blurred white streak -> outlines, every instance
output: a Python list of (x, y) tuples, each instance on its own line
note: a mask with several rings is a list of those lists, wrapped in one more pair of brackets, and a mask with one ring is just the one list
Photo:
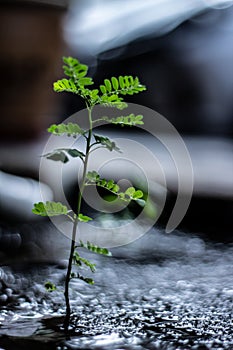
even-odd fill
[(71, 4), (70, 12), (65, 23), (65, 37), (67, 42), (73, 50), (95, 56), (102, 52), (124, 45), (133, 40), (147, 36), (159, 36), (167, 33), (175, 28), (184, 21), (210, 8), (221, 9), (233, 5), (233, 0), (156, 0), (148, 0), (143, 2), (140, 0), (117, 0), (113, 1), (105, 0), (86, 0), (74, 1)]

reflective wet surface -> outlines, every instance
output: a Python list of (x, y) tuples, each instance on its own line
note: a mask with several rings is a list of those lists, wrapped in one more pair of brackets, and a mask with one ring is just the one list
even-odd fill
[[(0, 270), (1, 303), (0, 320), (0, 349), (54, 349), (58, 350), (73, 349), (129, 349), (133, 350), (152, 349), (233, 349), (232, 320), (233, 302), (233, 246), (210, 242), (189, 234), (178, 232), (167, 234), (155, 229), (128, 246), (112, 249), (113, 258), (92, 256), (97, 265), (97, 271), (94, 276), (95, 286), (89, 286), (79, 281), (72, 282), (71, 291), (73, 314), (69, 339), (65, 339), (62, 329), (62, 323), (64, 314), (63, 285), (65, 273), (65, 261), (61, 260), (55, 264), (38, 264), (25, 263), (20, 265), (15, 263), (8, 266), (2, 266)], [(46, 293), (43, 285), (48, 279), (57, 283), (57, 292)]]

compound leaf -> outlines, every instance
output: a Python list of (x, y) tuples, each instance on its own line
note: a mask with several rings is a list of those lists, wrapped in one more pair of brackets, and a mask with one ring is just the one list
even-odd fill
[[(100, 104), (106, 107), (114, 107), (120, 110), (121, 110), (127, 107), (128, 105), (122, 100), (124, 99), (120, 97), (119, 98), (118, 93), (111, 93), (109, 96), (107, 93), (106, 87), (102, 85), (101, 84), (100, 89), (103, 94), (103, 95), (99, 97), (98, 102)], [(105, 92), (105, 93), (103, 92), (104, 90)]]
[(88, 68), (86, 65), (82, 64), (78, 61), (78, 59), (71, 57), (63, 57), (63, 62), (66, 64), (63, 66), (64, 72), (65, 74), (70, 77), (74, 78), (75, 80), (78, 79), (85, 77), (87, 73), (88, 69)]
[(70, 80), (64, 78), (64, 79), (59, 80), (55, 82), (54, 81), (53, 87), (55, 92), (66, 92), (77, 93), (78, 91), (78, 89), (75, 84), (73, 80), (72, 79), (68, 79)]
[(111, 118), (107, 116), (104, 116), (94, 121), (94, 122), (105, 121), (112, 124), (124, 126), (133, 126), (142, 125), (144, 124), (142, 115), (135, 115), (132, 113), (126, 116), (120, 116)]
[(101, 176), (95, 171), (90, 171), (92, 172), (88, 172), (86, 176), (86, 180), (87, 180), (89, 184), (94, 184), (97, 186), (102, 187), (108, 190), (117, 195), (118, 195), (118, 193), (120, 188), (112, 179), (108, 180), (99, 177)]
[(55, 135), (60, 136), (66, 134), (67, 136), (71, 136), (76, 137), (79, 135), (84, 135), (85, 132), (78, 124), (69, 122), (68, 124), (60, 123), (62, 124), (54, 124), (50, 126), (47, 130), (49, 132)]
[(51, 152), (44, 155), (42, 156), (45, 157), (48, 159), (55, 161), (60, 161), (64, 163), (66, 163), (70, 160), (69, 159), (67, 156), (67, 154), (74, 158), (80, 157), (79, 158), (83, 159), (85, 156), (86, 155), (82, 152), (76, 149), (69, 149), (63, 148), (65, 149), (56, 149)]
[(93, 244), (88, 241), (87, 242), (87, 243), (82, 242), (84, 241), (80, 241), (80, 246), (87, 249), (92, 252), (103, 255), (110, 256), (112, 255), (110, 251), (106, 248), (103, 248)]
[(106, 148), (110, 151), (113, 151), (114, 150), (118, 152), (120, 152), (120, 149), (115, 145), (117, 144), (109, 139), (109, 138), (101, 136), (95, 134), (93, 135), (97, 144), (99, 144), (104, 145), (102, 146)]
[(127, 202), (133, 200), (139, 204), (140, 206), (144, 206), (145, 204), (145, 200), (141, 198), (145, 195), (143, 193), (141, 190), (137, 190), (133, 187), (131, 187), (127, 188), (125, 192), (119, 192), (120, 188), (111, 178), (111, 180), (107, 180), (103, 178), (100, 178), (100, 176), (96, 171), (92, 171), (87, 173), (86, 178), (86, 185), (94, 185), (105, 188), (106, 189), (111, 192), (115, 195), (120, 199)]
[(82, 78), (78, 80), (78, 85), (81, 86), (89, 85), (93, 85), (94, 83), (92, 79), (93, 78), (87, 77), (83, 78)]
[(51, 216), (66, 215), (68, 214), (68, 210), (66, 206), (59, 202), (47, 201), (45, 202), (47, 203), (41, 202), (35, 203), (33, 208), (32, 211), (34, 214), (42, 216)]
[(79, 252), (75, 252), (73, 258), (75, 263), (80, 266), (83, 264), (90, 268), (90, 270), (94, 273), (96, 269), (96, 265), (90, 262), (89, 260), (82, 257), (77, 253)]
[(144, 123), (142, 119), (143, 119), (143, 116), (141, 115), (134, 115), (132, 112), (130, 115), (126, 116), (122, 116), (110, 119), (109, 122), (113, 124), (117, 124), (123, 126), (130, 126), (143, 125)]
[(132, 76), (119, 76), (118, 78), (114, 77), (111, 78), (111, 82), (109, 79), (104, 79), (104, 85), (100, 85), (100, 89), (103, 95), (109, 95), (113, 94), (118, 97), (119, 100), (118, 94), (127, 95), (127, 94), (132, 95), (140, 92), (146, 90), (146, 87), (140, 83), (138, 77), (133, 78)]
[(144, 195), (142, 191), (141, 190), (137, 190), (133, 187), (129, 187), (123, 194), (122, 192), (122, 198), (123, 200), (127, 200), (127, 198), (125, 196), (129, 197), (130, 200), (133, 200), (137, 202), (140, 206), (144, 206), (145, 204), (145, 200), (141, 199), (143, 196)]

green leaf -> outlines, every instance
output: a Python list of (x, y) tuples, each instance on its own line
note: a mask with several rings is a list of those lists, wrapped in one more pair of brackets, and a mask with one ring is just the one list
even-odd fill
[(133, 196), (135, 192), (136, 191), (134, 187), (130, 187), (125, 191), (125, 195), (128, 195), (129, 197), (133, 197)]
[(61, 202), (46, 201), (46, 203), (42, 202), (35, 203), (33, 208), (32, 211), (34, 214), (42, 216), (51, 216), (66, 215), (68, 214), (68, 210), (66, 206), (60, 203)]
[(110, 151), (116, 150), (114, 151), (120, 152), (120, 149), (115, 145), (117, 144), (109, 139), (109, 138), (101, 136), (95, 134), (93, 135), (97, 144), (101, 144), (102, 145)]
[[(120, 97), (119, 98), (118, 93), (112, 93), (109, 95), (107, 95), (107, 91), (105, 87), (102, 85), (101, 84), (100, 89), (103, 94), (103, 95), (99, 97), (98, 102), (100, 104), (106, 107), (114, 107), (121, 110), (127, 107), (128, 105), (122, 100), (124, 99)], [(103, 91), (106, 91), (104, 95)]]
[(143, 85), (141, 85), (138, 78), (134, 78), (131, 76), (123, 76), (125, 77), (121, 77), (122, 86), (123, 86), (122, 90), (119, 92), (124, 95), (130, 94), (128, 95), (131, 95), (141, 92), (146, 90), (146, 87)]
[(114, 180), (109, 180), (106, 185), (107, 189), (111, 190), (114, 186)]
[(105, 179), (101, 179), (98, 181), (98, 185), (104, 187), (106, 187), (107, 183), (107, 180)]
[(91, 182), (95, 182), (100, 179), (100, 178), (99, 174), (95, 171), (89, 171), (86, 176), (86, 179)]
[(100, 85), (100, 89), (102, 93), (102, 94), (106, 94), (107, 92), (107, 90), (105, 86), (104, 85)]
[(120, 110), (122, 110), (128, 107), (128, 105), (124, 102), (123, 102), (121, 98), (116, 99), (118, 100), (112, 101), (111, 102), (110, 97), (106, 96), (103, 98), (102, 96), (99, 100), (99, 103), (105, 107), (109, 107), (116, 108)]
[(82, 158), (85, 157), (85, 154), (82, 152), (76, 149), (68, 149), (67, 152), (70, 156), (74, 158), (78, 157)]
[(141, 206), (145, 206), (145, 202), (142, 198), (144, 194), (143, 193), (141, 190), (137, 190), (133, 187), (129, 187), (125, 192), (123, 197), (122, 195), (122, 199), (124, 200), (128, 200), (127, 199), (125, 196), (129, 197), (130, 200), (134, 200), (135, 201)]
[(118, 194), (119, 199), (124, 200), (128, 201), (127, 200), (125, 197), (125, 193), (121, 192), (119, 193)]
[(47, 130), (51, 133), (55, 135), (60, 136), (66, 134), (67, 136), (71, 136), (76, 137), (79, 135), (84, 135), (85, 133), (85, 132), (78, 124), (69, 122), (68, 124), (60, 123), (62, 124), (54, 124), (50, 126)]
[(125, 87), (128, 88), (129, 88), (131, 84), (130, 85), (129, 79), (130, 77), (129, 76), (125, 76), (124, 78), (123, 76)]
[(88, 68), (86, 65), (82, 64), (78, 61), (78, 59), (71, 57), (63, 57), (63, 62), (66, 64), (63, 66), (64, 72), (65, 74), (70, 77), (74, 78), (75, 80), (78, 79), (82, 78), (87, 75)]
[(78, 80), (78, 84), (81, 86), (89, 85), (93, 85), (94, 83), (92, 79), (93, 78), (87, 77), (83, 78), (82, 78)]
[(94, 184), (97, 186), (103, 187), (104, 188), (117, 195), (120, 188), (112, 179), (107, 181), (108, 180), (100, 178), (100, 175), (95, 171), (91, 171), (93, 172), (88, 172), (86, 178), (89, 184)]
[(134, 198), (132, 199), (139, 199), (143, 197), (143, 192), (140, 190), (136, 190), (138, 191), (135, 191), (132, 197)]
[(131, 126), (142, 125), (144, 124), (142, 115), (134, 115), (132, 112), (130, 115), (126, 116), (122, 116), (111, 118), (110, 118), (106, 116), (100, 118), (96, 120), (99, 121), (105, 121), (109, 123), (124, 126)]
[(117, 78), (116, 77), (112, 77), (111, 79), (112, 85), (114, 89), (114, 90), (118, 90), (119, 86), (119, 83)]
[(82, 257), (77, 253), (79, 252), (75, 252), (73, 258), (75, 263), (80, 266), (81, 265), (83, 264), (90, 268), (90, 270), (94, 273), (96, 269), (96, 265), (92, 263), (88, 260)]
[(120, 187), (116, 184), (115, 183), (111, 189), (114, 193), (117, 193), (119, 191)]
[(61, 161), (62, 163), (66, 163), (70, 160), (69, 159), (63, 150), (55, 150), (52, 152), (44, 155), (42, 155), (48, 159), (55, 161)]
[(120, 100), (121, 102), (121, 100), (117, 94), (113, 94), (109, 96), (108, 97), (108, 101), (111, 103), (115, 103), (119, 101)]
[(119, 79), (119, 84), (122, 90), (123, 89), (125, 88), (125, 85), (124, 78), (121, 76), (119, 76), (118, 81)]
[(94, 280), (92, 278), (88, 278), (83, 276), (79, 274), (78, 275), (77, 277), (81, 280), (88, 284), (93, 285), (94, 284)]
[[(63, 57), (64, 65), (63, 64), (64, 73), (70, 78), (68, 79), (64, 78), (59, 80), (54, 83), (54, 91), (59, 92), (70, 92), (74, 93), (78, 95), (85, 100), (86, 106), (92, 107), (97, 104), (110, 107), (115, 107), (121, 110), (127, 107), (127, 105), (119, 95), (132, 95), (140, 92), (146, 89), (139, 81), (138, 77), (127, 76), (111, 77), (111, 79), (104, 79), (104, 83), (100, 85), (99, 89), (95, 89), (91, 90), (85, 87), (93, 84), (93, 81), (91, 77), (87, 77), (88, 66), (82, 64), (76, 59), (72, 57)], [(103, 95), (99, 97), (99, 91)]]
[(107, 92), (111, 92), (112, 91), (112, 87), (111, 83), (109, 79), (104, 79), (104, 81)]
[(106, 248), (103, 248), (93, 244), (88, 241), (86, 242), (88, 243), (85, 243), (81, 241), (80, 242), (80, 246), (87, 249), (92, 252), (103, 255), (110, 256), (112, 255), (110, 251)]
[(90, 95), (93, 100), (97, 100), (99, 98), (98, 93), (99, 95), (99, 90), (97, 89), (92, 89), (94, 90), (90, 90)]
[(68, 79), (70, 80), (64, 78), (64, 79), (59, 80), (55, 82), (54, 81), (53, 87), (55, 92), (66, 92), (77, 93), (78, 91), (78, 90), (75, 84), (72, 79)]
[(56, 287), (52, 282), (48, 281), (44, 284), (44, 285), (46, 289), (48, 292), (52, 292), (56, 290), (57, 288)]
[(140, 115), (134, 116), (132, 113), (130, 116), (132, 118), (131, 121), (133, 124), (134, 125), (142, 125), (145, 123), (142, 121), (143, 117), (144, 116)]
[(109, 79), (105, 79), (104, 82), (105, 85), (100, 85), (100, 89), (103, 95), (107, 95), (114, 94), (119, 95), (117, 94), (128, 95), (126, 94), (132, 95), (140, 92), (146, 90), (146, 87), (140, 83), (138, 77), (133, 78), (132, 76), (126, 76), (119, 76), (118, 78), (114, 77), (111, 78), (111, 82)]
[(78, 216), (78, 220), (81, 222), (87, 222), (92, 220), (93, 219), (89, 217), (80, 213)]
[(86, 185), (94, 185), (102, 187), (111, 192), (115, 195), (121, 200), (128, 202), (132, 200), (136, 201), (140, 206), (144, 206), (146, 202), (142, 199), (141, 199), (144, 195), (142, 191), (141, 190), (137, 190), (133, 187), (131, 187), (127, 188), (125, 192), (119, 192), (120, 188), (114, 181), (115, 180), (108, 180), (100, 178), (100, 176), (96, 171), (92, 171), (87, 174), (86, 181), (87, 179)]
[(64, 163), (66, 163), (70, 160), (69, 159), (67, 156), (67, 154), (74, 158), (76, 158), (78, 157), (82, 159), (85, 157), (85, 154), (80, 151), (76, 149), (69, 149), (63, 148), (65, 149), (56, 149), (53, 151), (42, 156), (45, 157), (48, 159), (55, 161), (60, 161)]

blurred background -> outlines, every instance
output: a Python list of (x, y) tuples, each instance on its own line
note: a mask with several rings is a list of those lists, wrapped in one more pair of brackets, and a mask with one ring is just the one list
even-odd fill
[[(73, 1), (63, 0), (12, 0), (4, 1), (0, 0), (0, 71), (1, 75), (0, 94), (0, 140), (1, 160), (0, 186), (1, 214), (0, 250), (7, 251), (12, 244), (13, 234), (19, 231), (18, 226), (38, 220), (31, 213), (32, 204), (40, 199), (38, 176), (40, 156), (47, 138), (46, 128), (52, 123), (61, 121), (84, 107), (75, 96), (55, 94), (52, 89), (52, 82), (63, 76), (61, 56), (71, 55), (90, 66), (90, 73), (96, 82), (100, 83), (107, 77), (122, 75), (137, 75), (148, 90), (140, 95), (129, 97), (127, 101), (150, 107), (168, 119), (183, 137), (191, 156), (194, 172), (194, 192), (190, 207), (179, 228), (187, 232), (193, 232), (206, 235), (210, 238), (229, 242), (233, 240), (232, 227), (233, 165), (232, 161), (233, 103), (233, 0), (176, 0), (149, 0), (145, 2), (116, 0), (112, 2), (104, 0)], [(168, 185), (169, 194), (165, 209), (158, 224), (164, 227), (176, 198), (175, 175), (174, 180), (170, 178)], [(44, 183), (44, 188), (52, 199), (51, 183)], [(21, 240), (15, 238), (16, 246), (20, 246)]]
[(180, 133), (232, 136), (232, 117), (233, 103), (232, 99), (233, 83), (233, 46), (232, 42), (233, 24), (233, 12), (232, 1), (186, 1), (180, 0), (175, 3), (169, 0), (151, 0), (144, 3), (140, 1), (115, 1), (110, 3), (103, 1), (73, 1), (73, 8), (65, 24), (65, 38), (74, 52), (79, 54), (80, 58), (92, 65), (96, 80), (102, 81), (103, 77), (113, 74), (130, 74), (139, 75), (148, 89), (146, 93), (133, 96), (130, 101), (153, 108), (170, 120)]

